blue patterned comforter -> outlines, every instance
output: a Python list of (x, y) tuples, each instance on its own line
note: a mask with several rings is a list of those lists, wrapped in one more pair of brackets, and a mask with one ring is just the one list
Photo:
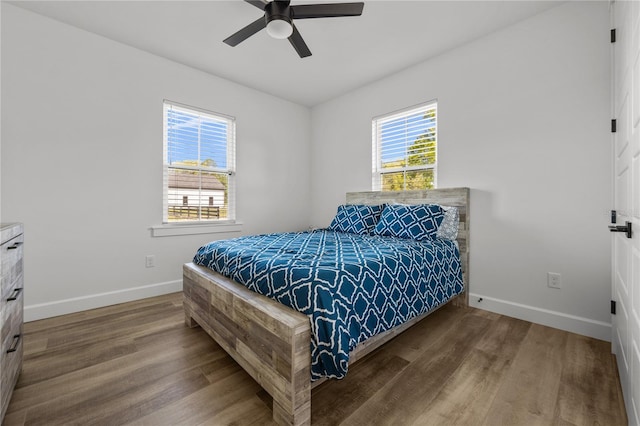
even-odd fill
[(310, 316), (312, 336), (311, 348), (312, 366), (312, 381), (324, 377), (343, 378), (348, 370), (349, 353), (356, 345), (381, 332), (388, 330), (438, 306), (463, 291), (463, 284), (459, 252), (455, 242), (448, 240), (432, 240), (422, 241), (319, 230), (314, 232), (284, 233), (250, 236), (212, 242), (200, 248), (194, 258), (194, 263), (210, 268), (255, 291)]

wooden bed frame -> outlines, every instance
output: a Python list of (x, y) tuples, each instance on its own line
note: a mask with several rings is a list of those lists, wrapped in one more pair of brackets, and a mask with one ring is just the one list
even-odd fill
[[(207, 268), (189, 263), (183, 266), (183, 283), (185, 318), (186, 324), (190, 327), (200, 326), (248, 372), (273, 398), (273, 418), (276, 423), (282, 425), (307, 425), (311, 423), (311, 389), (323, 381), (310, 382), (310, 324), (307, 316), (257, 293)], [(346, 193), (346, 204), (378, 204), (387, 203), (418, 204), (431, 203), (458, 207), (460, 214), (458, 241), (462, 262), (465, 292), (451, 300), (459, 306), (468, 306), (469, 218), (469, 188), (450, 188), (432, 190)], [(427, 316), (432, 310), (402, 325), (371, 338), (357, 346), (350, 354), (350, 365)]]

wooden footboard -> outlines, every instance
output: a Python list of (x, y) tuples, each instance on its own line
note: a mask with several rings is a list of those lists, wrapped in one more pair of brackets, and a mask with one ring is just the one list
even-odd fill
[(185, 318), (186, 324), (191, 327), (199, 325), (253, 377), (273, 398), (273, 414), (275, 422), (282, 425), (310, 425), (310, 398), (311, 394), (310, 371), (310, 325), (308, 317), (246, 288), (208, 269), (190, 263), (183, 266), (183, 283)]

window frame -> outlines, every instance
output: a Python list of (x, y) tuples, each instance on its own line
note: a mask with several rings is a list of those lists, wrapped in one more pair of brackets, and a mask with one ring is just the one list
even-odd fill
[[(165, 99), (162, 106), (163, 132), (163, 197), (162, 226), (152, 226), (153, 236), (162, 236), (218, 232), (213, 227), (221, 226), (235, 232), (237, 227), (231, 226), (237, 223), (235, 210), (236, 198), (236, 166), (235, 161), (236, 139), (236, 121), (235, 117), (180, 103)], [(169, 164), (168, 112), (171, 108), (200, 116), (204, 116), (219, 121), (225, 121), (227, 125), (226, 148), (226, 167), (192, 166), (183, 165), (179, 166)], [(194, 220), (188, 220), (170, 221), (168, 216), (169, 200), (169, 169), (196, 170), (202, 172), (225, 173), (228, 177), (226, 192), (227, 192), (227, 217), (223, 219), (208, 219), (200, 217)], [(185, 232), (179, 232), (175, 229), (167, 231), (166, 228), (182, 228)], [(202, 231), (196, 231), (194, 227), (201, 227)], [(200, 204), (204, 207), (208, 207), (208, 204)]]
[[(429, 101), (381, 115), (372, 118), (372, 190), (377, 191), (383, 191), (382, 186), (382, 175), (392, 173), (405, 172), (405, 178), (403, 182), (403, 190), (407, 190), (406, 185), (406, 172), (425, 170), (433, 170), (433, 184), (432, 188), (437, 188), (438, 140), (438, 100), (434, 99)], [(412, 166), (408, 165), (390, 168), (382, 168), (382, 153), (381, 128), (384, 123), (413, 115), (421, 111), (426, 112), (432, 109), (435, 109), (434, 137), (435, 135), (435, 161), (431, 164)], [(406, 161), (409, 156), (407, 152), (405, 159)]]

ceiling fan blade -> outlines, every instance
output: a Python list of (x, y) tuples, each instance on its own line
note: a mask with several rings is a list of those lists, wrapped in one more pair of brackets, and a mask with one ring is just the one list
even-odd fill
[(363, 12), (364, 2), (358, 2), (356, 3), (317, 4), (299, 5), (289, 7), (292, 9), (292, 19), (298, 19), (321, 18), (329, 17), (360, 16)]
[(268, 2), (265, 0), (245, 0), (245, 2), (249, 3), (258, 8), (262, 10), (264, 10)]
[(293, 28), (293, 33), (288, 39), (289, 41), (301, 58), (311, 56), (311, 52), (298, 31), (295, 25), (292, 24)]
[(225, 43), (231, 46), (235, 46), (266, 27), (266, 22), (264, 17), (260, 17), (260, 18), (238, 31), (223, 41)]

